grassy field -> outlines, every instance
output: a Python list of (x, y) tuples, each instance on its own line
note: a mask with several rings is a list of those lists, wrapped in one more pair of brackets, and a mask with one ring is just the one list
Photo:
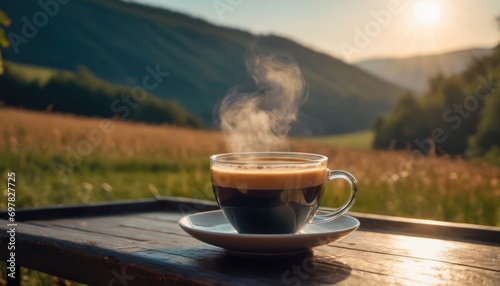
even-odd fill
[[(85, 118), (73, 116), (2, 108), (0, 112), (0, 174), (6, 183), (8, 171), (16, 172), (16, 207), (38, 207), (65, 204), (77, 204), (127, 199), (153, 198), (160, 196), (178, 196), (214, 200), (210, 185), (208, 155), (227, 151), (222, 136), (214, 131), (191, 130), (164, 125), (158, 126), (119, 121), (104, 121), (98, 118)], [(360, 193), (352, 211), (399, 216), (500, 226), (500, 168), (486, 165), (473, 164), (460, 159), (444, 158), (414, 158), (403, 152), (389, 152), (333, 146), (329, 144), (335, 140), (323, 143), (313, 142), (309, 140), (291, 140), (290, 149), (294, 151), (321, 153), (329, 157), (330, 168), (347, 170), (355, 175), (359, 181)], [(335, 181), (327, 185), (327, 191), (323, 200), (323, 206), (338, 207), (346, 197), (347, 186), (340, 182)], [(23, 269), (23, 283), (27, 285), (56, 285), (56, 279), (45, 274)], [(360, 134), (359, 138), (367, 138), (367, 134)], [(354, 147), (352, 143), (344, 146)], [(4, 203), (0, 208), (7, 208)]]
[[(208, 171), (208, 155), (227, 151), (222, 136), (214, 131), (191, 130), (164, 125), (158, 126), (119, 121), (104, 121), (98, 118), (86, 118), (49, 113), (31, 112), (12, 109), (0, 109), (0, 172), (6, 181), (8, 171), (16, 171), (17, 185), (17, 207), (37, 207), (61, 204), (76, 204), (128, 199), (151, 198), (157, 196), (179, 196), (213, 200)], [(339, 147), (302, 140), (291, 140), (290, 150), (326, 154), (329, 158), (330, 168), (347, 170), (357, 176), (360, 186), (360, 195), (352, 211), (490, 225), (500, 225), (500, 168), (486, 165), (474, 164), (460, 159), (444, 158), (412, 158), (408, 153), (367, 150)], [(345, 197), (347, 185), (336, 181), (329, 184), (323, 201), (325, 206), (338, 206)]]
[(360, 131), (360, 132), (344, 134), (328, 136), (320, 137), (314, 137), (310, 139), (313, 142), (330, 145), (337, 147), (342, 147), (362, 149), (370, 149), (374, 134), (370, 129), (365, 131)]

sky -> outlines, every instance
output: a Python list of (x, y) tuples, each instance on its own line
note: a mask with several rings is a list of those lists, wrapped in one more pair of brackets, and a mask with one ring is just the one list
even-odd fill
[(217, 25), (241, 29), (256, 34), (272, 34), (286, 37), (315, 50), (329, 54), (348, 62), (355, 62), (366, 59), (377, 58), (397, 58), (445, 52), (476, 47), (492, 47), (500, 42), (500, 30), (495, 18), (500, 15), (500, 0), (352, 0), (348, 1), (332, 0), (176, 0), (128, 0), (158, 7), (162, 7), (208, 21)]

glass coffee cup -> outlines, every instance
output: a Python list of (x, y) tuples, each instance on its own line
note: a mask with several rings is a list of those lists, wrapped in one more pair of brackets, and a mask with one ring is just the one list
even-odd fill
[[(295, 234), (308, 224), (325, 222), (334, 220), (349, 210), (354, 203), (357, 195), (357, 181), (350, 173), (340, 170), (331, 170), (327, 169), (328, 157), (317, 154), (291, 152), (243, 152), (239, 153), (227, 153), (210, 156), (210, 167), (212, 186), (215, 197), (225, 217), (238, 233), (251, 234)], [(348, 200), (339, 208), (325, 215), (316, 216), (324, 191), (326, 182), (335, 179), (344, 179), (350, 184), (350, 195)]]

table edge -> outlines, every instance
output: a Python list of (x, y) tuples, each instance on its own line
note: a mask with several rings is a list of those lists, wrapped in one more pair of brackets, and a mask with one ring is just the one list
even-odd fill
[[(157, 199), (126, 200), (110, 202), (103, 202), (88, 204), (54, 206), (39, 208), (16, 209), (16, 221), (43, 220), (63, 218), (82, 217), (105, 215), (112, 215), (126, 213), (160, 211), (173, 210), (177, 212), (186, 214), (219, 209), (218, 205), (214, 202), (181, 197), (161, 197)], [(500, 245), (500, 227), (450, 222), (409, 218), (354, 212), (346, 213), (356, 218), (361, 222), (360, 230), (420, 236), (443, 239)], [(7, 211), (0, 211), (0, 218), (7, 217)], [(329, 208), (321, 208), (328, 210)]]

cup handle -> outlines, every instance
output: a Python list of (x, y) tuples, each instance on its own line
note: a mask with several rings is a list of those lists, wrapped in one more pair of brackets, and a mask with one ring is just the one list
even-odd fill
[(324, 212), (327, 214), (321, 215), (316, 215), (311, 222), (311, 224), (321, 223), (331, 221), (339, 217), (350, 209), (354, 203), (356, 199), (357, 195), (357, 187), (358, 189), (357, 181), (353, 175), (345, 171), (339, 170), (328, 170), (329, 174), (328, 176), (328, 180), (340, 179), (344, 179), (349, 183), (351, 191), (350, 197), (345, 204), (340, 207), (340, 208), (333, 212)]

